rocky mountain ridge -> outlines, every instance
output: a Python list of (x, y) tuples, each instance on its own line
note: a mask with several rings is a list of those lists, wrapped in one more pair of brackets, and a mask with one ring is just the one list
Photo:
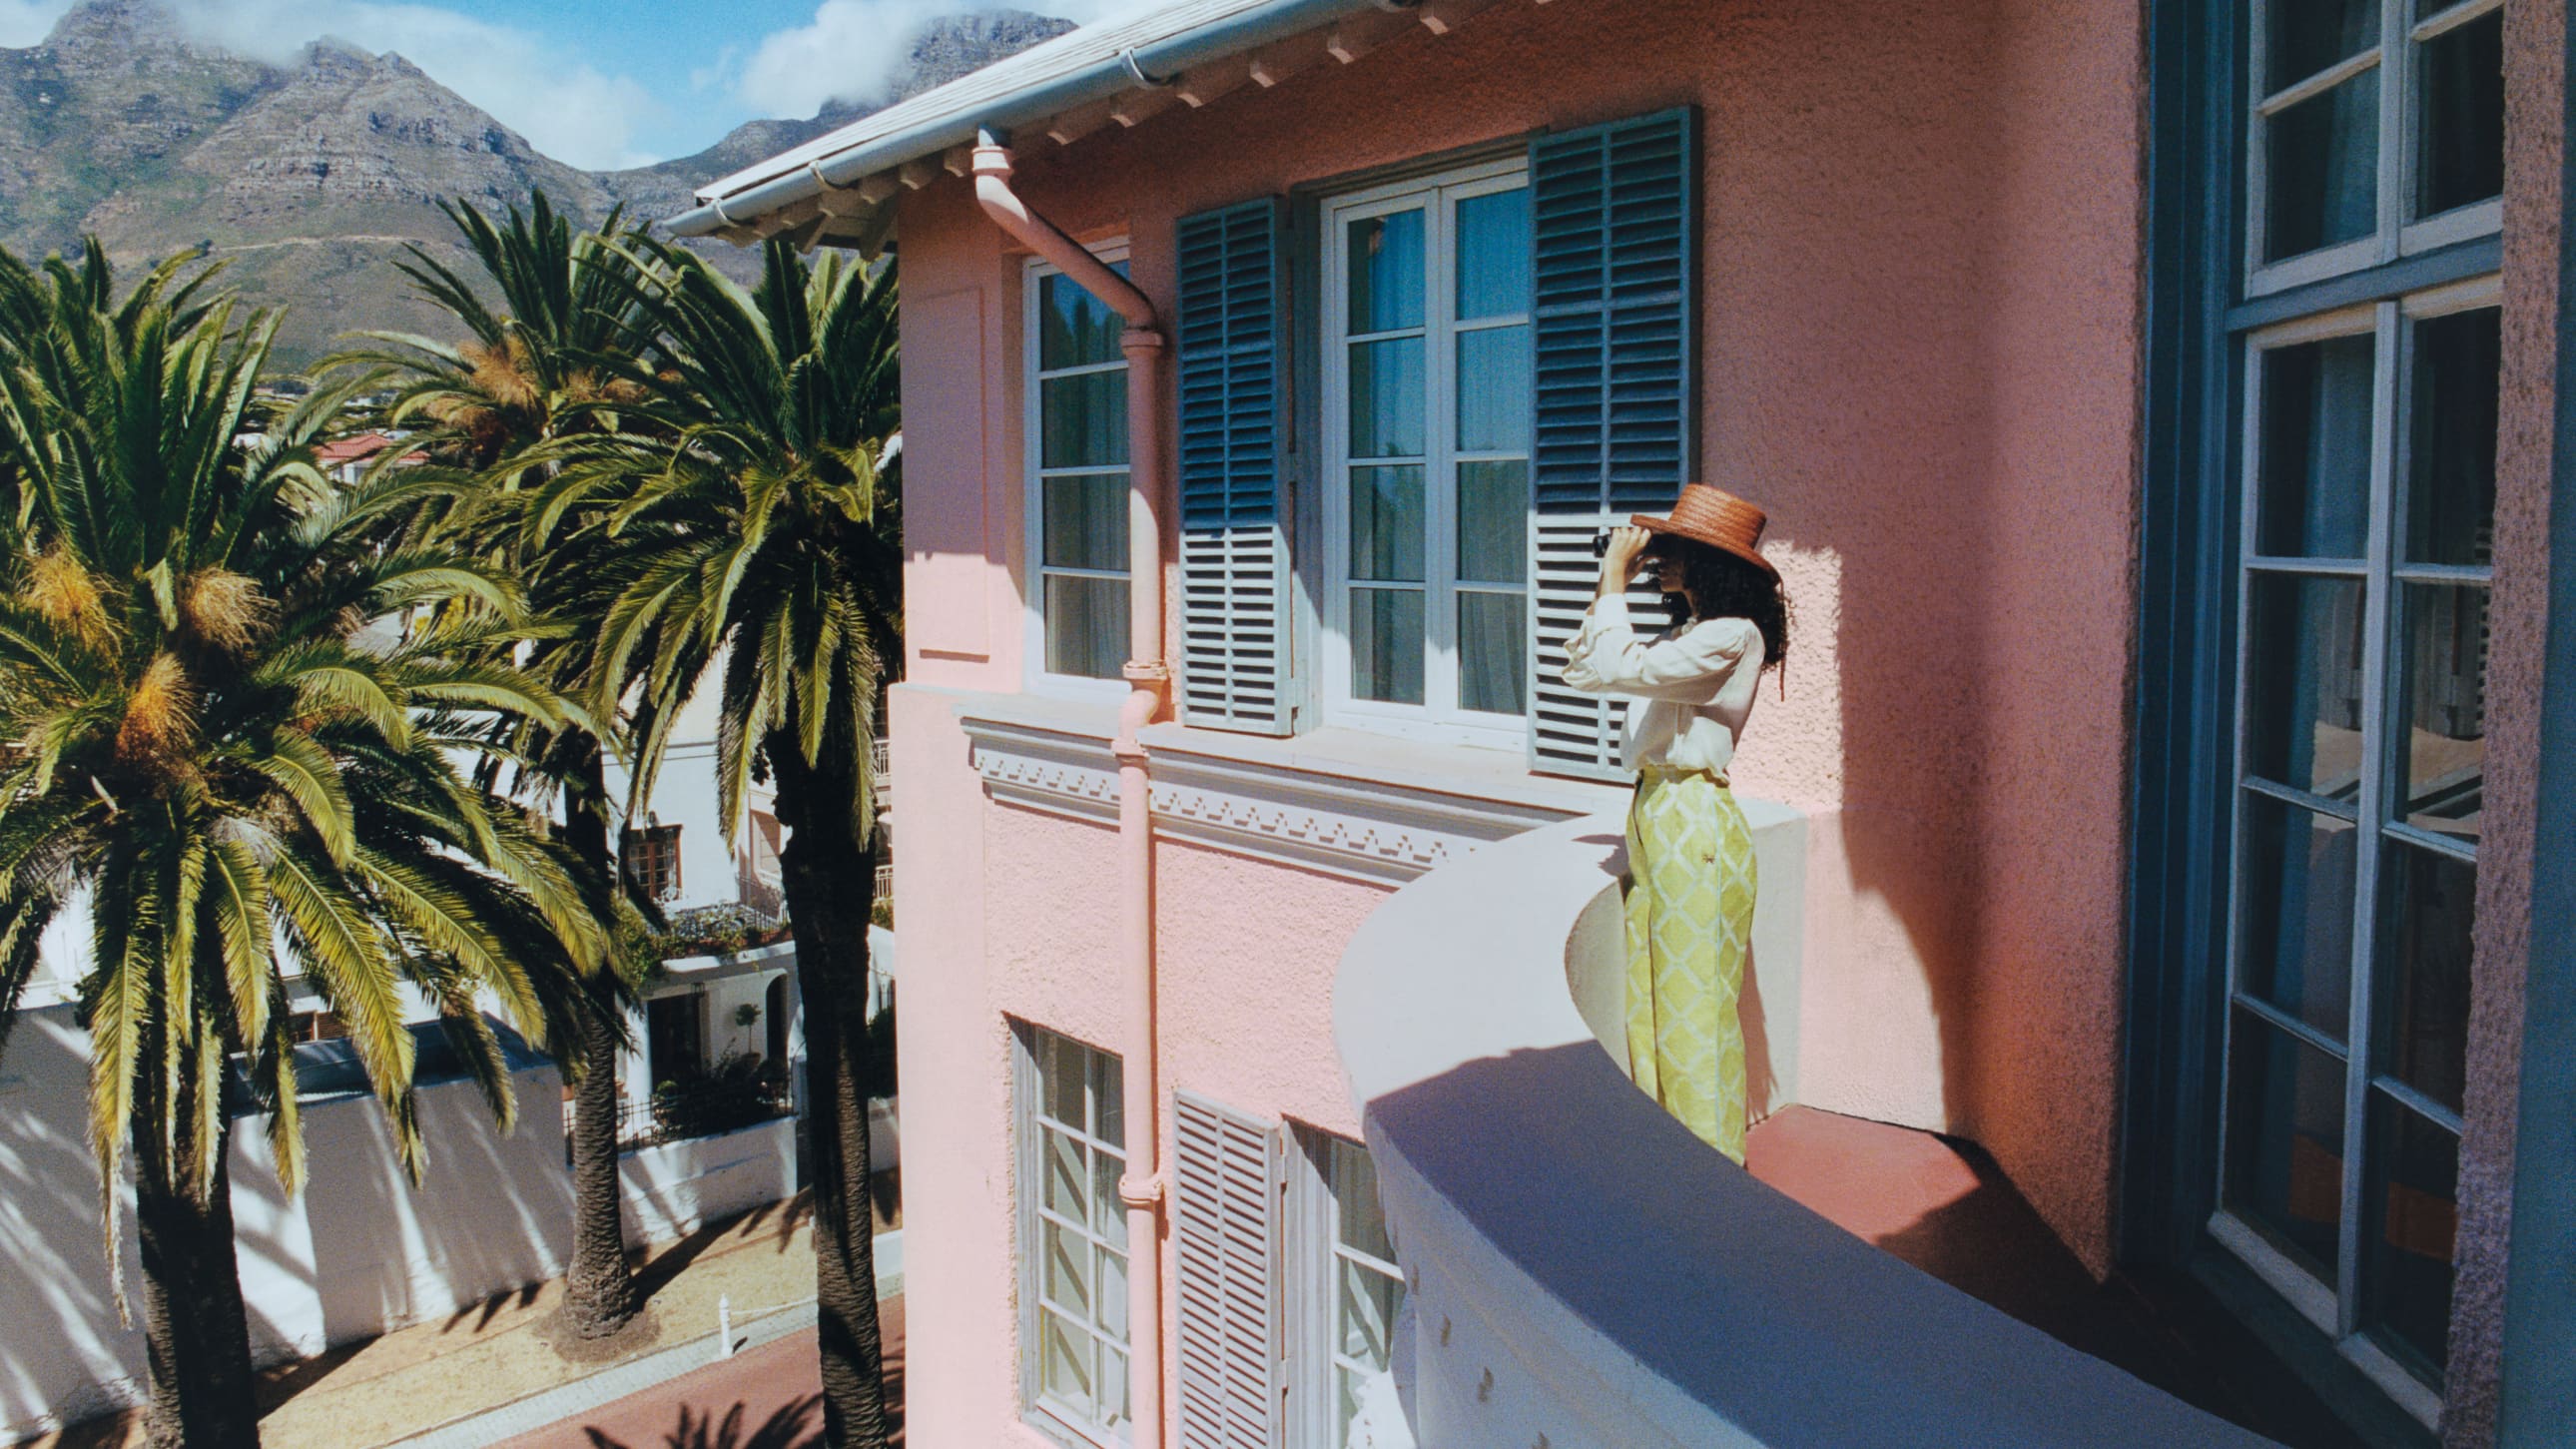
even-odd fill
[[(392, 265), (410, 242), (456, 266), (467, 262), (436, 202), (459, 197), (496, 213), (541, 187), (559, 207), (588, 222), (623, 203), (631, 218), (657, 219), (687, 208), (694, 187), (1072, 27), (1065, 21), (1018, 11), (989, 11), (937, 20), (913, 38), (890, 95), (871, 105), (831, 105), (814, 118), (750, 121), (701, 153), (641, 169), (590, 173), (557, 161), (402, 58), (325, 39), (281, 68), (190, 41), (161, 0), (89, 0), (65, 15), (41, 45), (0, 52), (0, 245), (29, 256), (72, 247), (94, 232), (121, 266), (134, 267), (192, 248), (227, 262), (226, 282), (255, 304), (289, 307), (280, 347), (286, 361), (308, 361), (353, 328), (438, 332), (443, 319)], [(752, 260), (733, 247), (709, 250), (729, 271)]]

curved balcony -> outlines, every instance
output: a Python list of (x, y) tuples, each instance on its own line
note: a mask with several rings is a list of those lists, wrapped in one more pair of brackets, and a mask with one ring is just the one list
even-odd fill
[[(1421, 1445), (1628, 1449), (1650, 1446), (1838, 1446), (1883, 1444), (2249, 1446), (2268, 1442), (2198, 1411), (1851, 1236), (1705, 1147), (1634, 1088), (1587, 1018), (1616, 1043), (1620, 1001), (1619, 824), (1600, 816), (1540, 829), (1483, 848), (1400, 889), (1354, 934), (1336, 980), (1336, 1031), (1410, 1289), (1394, 1350), (1397, 1389)], [(1794, 882), (1800, 833), (1790, 812), (1749, 805), (1766, 879)], [(1756, 922), (1755, 957), (1763, 978), (1794, 980), (1795, 912)], [(1774, 1103), (1794, 1098), (1794, 1074), (1773, 1063)]]

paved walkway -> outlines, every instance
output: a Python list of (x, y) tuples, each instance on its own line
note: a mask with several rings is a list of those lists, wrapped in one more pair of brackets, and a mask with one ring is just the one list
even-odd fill
[[(548, 1321), (562, 1300), (561, 1279), (505, 1294), (449, 1316), (261, 1372), (262, 1449), (377, 1449), (716, 1334), (719, 1300), (728, 1302), (736, 1329), (811, 1303), (814, 1280), (809, 1201), (803, 1195), (647, 1250), (638, 1269), (655, 1329), (598, 1360), (569, 1360), (552, 1345)], [(138, 1449), (144, 1443), (139, 1413), (91, 1422), (32, 1442), (31, 1449)], [(666, 1449), (661, 1439), (649, 1439), (635, 1449)]]
[[(822, 1444), (822, 1411), (815, 1331), (810, 1327), (542, 1430), (498, 1442), (494, 1449), (811, 1449)], [(903, 1378), (903, 1300), (895, 1297), (881, 1307), (888, 1395), (899, 1411)], [(904, 1443), (899, 1424), (890, 1442)]]

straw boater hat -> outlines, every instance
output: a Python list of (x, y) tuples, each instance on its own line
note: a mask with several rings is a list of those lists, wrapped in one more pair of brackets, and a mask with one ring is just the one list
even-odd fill
[(1686, 483), (1668, 518), (1632, 515), (1632, 523), (1651, 532), (1676, 536), (1713, 547), (1755, 564), (1776, 581), (1779, 572), (1757, 549), (1768, 519), (1762, 509), (1710, 484)]

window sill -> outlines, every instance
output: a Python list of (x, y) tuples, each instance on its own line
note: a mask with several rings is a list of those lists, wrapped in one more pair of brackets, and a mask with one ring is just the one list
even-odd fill
[[(1615, 786), (1533, 775), (1519, 751), (1424, 742), (1348, 729), (1328, 729), (1286, 739), (1161, 724), (1139, 733), (1150, 762), (1152, 808), (1157, 835), (1361, 880), (1399, 884), (1489, 843), (1547, 823), (1623, 809), (1627, 792)], [(953, 708), (974, 745), (974, 764), (994, 799), (1069, 817), (1105, 822), (1116, 818), (1115, 708), (1036, 696), (958, 694)]]

